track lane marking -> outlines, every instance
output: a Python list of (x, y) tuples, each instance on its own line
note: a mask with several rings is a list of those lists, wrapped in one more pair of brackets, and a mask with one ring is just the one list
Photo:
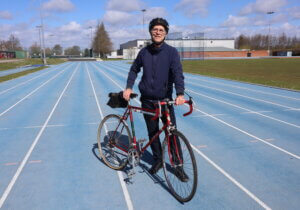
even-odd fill
[(22, 171), (29, 158), (37, 143), (39, 142), (40, 138), (44, 131), (53, 114), (61, 99), (63, 95), (70, 83), (77, 70), (79, 65), (78, 64), (76, 68), (73, 72), (69, 80), (66, 85), (57, 101), (51, 111), (43, 126), (39, 132), (31, 146), (25, 156), (17, 170), (15, 174), (11, 180), (9, 184), (6, 188), (0, 200), (0, 210), (14, 185)]
[(216, 120), (217, 121), (221, 122), (221, 123), (226, 125), (247, 135), (251, 137), (268, 145), (274, 148), (291, 156), (297, 159), (300, 159), (300, 156), (299, 156), (288, 151), (282, 148), (272, 144), (254, 135), (247, 132), (232, 125), (224, 121), (205, 112), (198, 109), (199, 108), (193, 108), (197, 111), (203, 113), (201, 114), (206, 114), (210, 117)]
[[(295, 100), (300, 100), (300, 98), (296, 98), (282, 95), (273, 93), (271, 93), (263, 91), (255, 90), (248, 88), (242, 87), (235, 85), (231, 85), (220, 82), (209, 81), (204, 79), (198, 78), (187, 76), (187, 78), (191, 79), (198, 80), (210, 83), (223, 85), (224, 86), (232, 87), (240, 89), (242, 89), (254, 92), (262, 93), (268, 95), (272, 95), (285, 98)], [(245, 84), (249, 84), (250, 83), (246, 83), (238, 81), (232, 80), (232, 81), (241, 83)], [(258, 85), (253, 83), (252, 83), (251, 85)], [(222, 79), (220, 78), (215, 78), (218, 79)], [(275, 88), (273, 87), (268, 87), (271, 88)]]
[(44, 86), (52, 80), (64, 72), (66, 69), (67, 68), (71, 67), (69, 66), (70, 67), (66, 67), (65, 69), (55, 75), (41, 85), (32, 91), (28, 94), (13, 105), (11, 106), (1, 113), (0, 112), (0, 117), (6, 113), (20, 103), (33, 94), (38, 90)]
[(241, 184), (229, 174), (223, 169), (214, 162), (203, 153), (194, 146), (191, 143), (191, 147), (201, 156), (214, 167), (222, 174), (232, 182), (239, 188), (243, 191), (251, 198), (255, 201), (261, 206), (265, 209), (270, 210), (271, 210), (271, 208), (257, 197), (245, 187)]
[[(123, 192), (127, 206), (127, 208), (130, 210), (134, 210), (131, 198), (125, 183), (123, 175), (121, 171), (117, 171), (118, 176)], [(86, 70), (88, 74), (88, 75), (92, 88), (96, 102), (101, 119), (105, 118), (102, 112), (101, 107), (98, 100), (94, 86), (89, 72), (86, 63), (85, 64)], [(107, 133), (107, 129), (105, 127), (105, 129)]]
[(235, 107), (246, 111), (249, 113), (257, 114), (258, 115), (262, 116), (266, 118), (272, 119), (272, 120), (286, 124), (297, 128), (300, 128), (300, 126), (295, 124), (290, 123), (276, 118), (263, 114), (260, 112), (251, 110), (247, 108), (242, 107), (228, 102), (211, 97), (204, 94), (199, 93), (194, 91), (190, 89), (187, 89), (187, 91), (189, 91), (197, 95), (199, 95), (210, 99), (216, 101), (220, 102), (224, 104), (228, 104), (227, 105)]
[(229, 94), (234, 95), (245, 98), (250, 99), (252, 100), (261, 102), (274, 105), (275, 106), (277, 106), (289, 109), (296, 109), (293, 107), (291, 107), (276, 103), (269, 101), (264, 100), (251, 97), (236, 93), (235, 93), (228, 91), (223, 90), (218, 88), (215, 88), (204, 85), (197, 84), (192, 82), (188, 82), (186, 83), (191, 84), (196, 86), (203, 87), (209, 89), (215, 90), (221, 92), (223, 92)]
[[(262, 114), (262, 113), (245, 108), (237, 105), (214, 98), (203, 94), (198, 93), (189, 89), (185, 89), (188, 91), (195, 93), (195, 94), (203, 96), (211, 99), (228, 105), (233, 106), (238, 108), (252, 113), (255, 114), (271, 119), (275, 121), (283, 123), (297, 128), (300, 128), (300, 126), (298, 125), (293, 124), (276, 118), (266, 115)], [(114, 70), (109, 67), (106, 66), (106, 68), (107, 68), (119, 75), (123, 77), (126, 77), (123, 74)], [(203, 116), (208, 116), (206, 115), (205, 115)], [(215, 116), (213, 115), (212, 115), (210, 116)]]
[(46, 70), (50, 70), (48, 71), (35, 77), (21, 83), (20, 83), (17, 85), (7, 89), (0, 92), (0, 95), (6, 93), (6, 92), (18, 87), (27, 83), (42, 76), (51, 72), (52, 72), (52, 70), (56, 70), (56, 68), (61, 68), (61, 66), (57, 67), (55, 67), (52, 69), (51, 68)]

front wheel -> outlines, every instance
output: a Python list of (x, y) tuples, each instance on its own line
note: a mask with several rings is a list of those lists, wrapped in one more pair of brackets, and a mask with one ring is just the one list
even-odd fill
[(114, 114), (110, 114), (105, 117), (101, 122), (98, 128), (97, 140), (98, 142), (98, 148), (103, 161), (111, 168), (116, 170), (120, 170), (124, 168), (128, 162), (127, 155), (132, 140), (129, 128), (125, 123), (120, 116)]
[(193, 151), (187, 139), (183, 134), (176, 130), (177, 131), (172, 131), (171, 135), (167, 136), (166, 137), (163, 144), (163, 167), (166, 180), (170, 190), (174, 197), (181, 202), (186, 202), (190, 201), (193, 197), (196, 191), (197, 187), (197, 167), (196, 162)]

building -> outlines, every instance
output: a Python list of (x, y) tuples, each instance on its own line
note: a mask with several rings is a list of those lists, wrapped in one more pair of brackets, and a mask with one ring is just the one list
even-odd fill
[[(248, 57), (269, 56), (266, 50), (255, 51), (243, 50), (239, 50), (234, 48), (235, 43), (235, 39), (208, 39), (193, 37), (195, 38), (187, 37), (186, 38), (166, 39), (166, 43), (176, 48), (180, 55), (181, 59), (203, 59), (207, 58), (230, 57)], [(135, 59), (139, 51), (144, 47), (151, 43), (151, 39), (138, 39), (136, 40), (132, 40), (120, 45), (120, 51), (123, 56), (123, 59)]]

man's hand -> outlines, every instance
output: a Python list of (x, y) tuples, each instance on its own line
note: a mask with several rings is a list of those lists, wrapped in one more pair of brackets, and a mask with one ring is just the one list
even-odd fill
[(178, 95), (175, 100), (176, 104), (176, 105), (180, 105), (184, 104), (185, 101), (184, 96), (185, 95)]
[(124, 90), (123, 93), (123, 98), (128, 101), (130, 100), (130, 94), (133, 92), (132, 89), (128, 88)]

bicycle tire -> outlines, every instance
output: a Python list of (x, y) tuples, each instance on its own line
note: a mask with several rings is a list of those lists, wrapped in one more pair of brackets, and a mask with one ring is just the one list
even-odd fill
[[(198, 177), (197, 170), (197, 166), (194, 154), (192, 149), (188, 141), (184, 135), (176, 130), (171, 133), (169, 142), (166, 136), (164, 143), (163, 144), (163, 153), (162, 157), (163, 161), (163, 166), (165, 178), (171, 192), (178, 201), (183, 202), (187, 202), (191, 200), (195, 194), (197, 187)], [(181, 147), (182, 155), (179, 155), (182, 157), (180, 163), (175, 163), (174, 159), (175, 155), (172, 156), (171, 147), (171, 140), (174, 136), (178, 138), (177, 144)], [(176, 175), (177, 169), (181, 166), (188, 178), (188, 181), (185, 182), (179, 179)]]
[[(130, 131), (128, 127), (123, 120), (121, 116), (113, 114), (109, 114), (101, 122), (98, 128), (97, 139), (99, 152), (102, 159), (106, 165), (113, 169), (117, 170), (121, 170), (128, 164), (127, 153), (128, 149), (131, 144), (132, 139)], [(121, 151), (120, 147), (127, 151)]]

